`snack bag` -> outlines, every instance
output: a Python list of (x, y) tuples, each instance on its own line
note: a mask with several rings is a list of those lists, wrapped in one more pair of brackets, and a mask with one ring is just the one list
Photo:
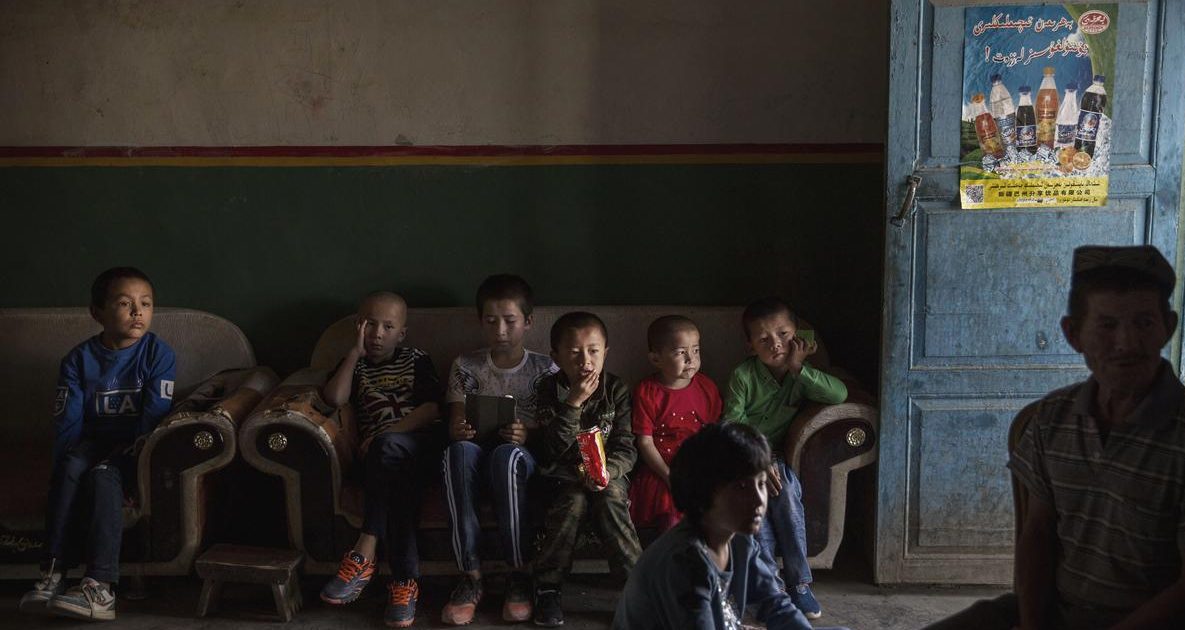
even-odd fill
[(577, 434), (577, 440), (579, 447), (582, 463), (580, 467), (584, 475), (598, 486), (605, 487), (609, 483), (603, 434), (597, 426)]

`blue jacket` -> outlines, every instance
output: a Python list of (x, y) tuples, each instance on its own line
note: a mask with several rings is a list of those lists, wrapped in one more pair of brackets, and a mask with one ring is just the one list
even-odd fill
[(730, 573), (719, 571), (711, 559), (705, 544), (688, 520), (684, 519), (648, 547), (631, 573), (618, 606), (612, 628), (629, 630), (722, 630), (726, 629), (724, 606), (731, 599), (737, 618), (742, 618), (748, 606), (755, 608), (755, 617), (772, 630), (811, 630), (811, 625), (779, 585), (775, 567), (760, 553), (758, 544), (751, 536), (738, 534), (733, 536), (731, 543)]
[(53, 456), (55, 465), (62, 454), (85, 438), (101, 439), (130, 444), (137, 438), (150, 432), (168, 413), (172, 404), (175, 376), (175, 356), (173, 350), (153, 333), (148, 332), (133, 346), (117, 351), (102, 346), (99, 334), (83, 342), (70, 351), (62, 361), (54, 405), (55, 439)]

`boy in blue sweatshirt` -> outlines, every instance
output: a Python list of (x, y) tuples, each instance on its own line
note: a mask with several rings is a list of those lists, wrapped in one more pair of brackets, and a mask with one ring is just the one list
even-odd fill
[[(92, 284), (90, 313), (104, 331), (73, 348), (62, 361), (54, 405), (55, 438), (47, 515), (46, 545), (41, 577), (19, 602), (22, 611), (46, 610), (63, 616), (93, 620), (114, 620), (115, 614), (114, 584), (118, 581), (125, 489), (133, 487), (138, 439), (152, 431), (171, 409), (175, 375), (175, 352), (150, 331), (155, 298), (151, 282), (141, 270), (120, 266), (101, 273)], [(79, 584), (65, 591), (63, 573), (81, 559), (87, 564), (84, 576)]]

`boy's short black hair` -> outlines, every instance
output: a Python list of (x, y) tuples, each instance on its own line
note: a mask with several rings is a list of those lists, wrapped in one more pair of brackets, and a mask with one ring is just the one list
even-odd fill
[(771, 457), (768, 444), (764, 436), (750, 426), (734, 422), (721, 422), (707, 425), (683, 442), (676, 453), (670, 467), (670, 485), (675, 506), (694, 522), (698, 523), (711, 506), (716, 492), (720, 487), (742, 478), (752, 477), (769, 468)]
[(90, 306), (95, 309), (101, 309), (105, 306), (111, 287), (117, 281), (122, 279), (131, 278), (142, 280), (155, 290), (154, 286), (148, 276), (142, 271), (134, 267), (112, 267), (99, 274), (92, 283)]
[(485, 303), (492, 300), (515, 300), (524, 316), (530, 316), (533, 311), (533, 292), (531, 286), (520, 276), (512, 274), (496, 274), (488, 277), (480, 284), (477, 290), (475, 302), (478, 316), (482, 316)]
[(607, 328), (601, 318), (591, 312), (576, 311), (563, 314), (552, 326), (550, 332), (550, 342), (552, 351), (557, 352), (565, 334), (571, 330), (581, 329), (593, 326), (599, 327), (605, 339), (606, 346), (608, 345), (609, 339)]
[(755, 321), (775, 316), (782, 313), (786, 313), (793, 324), (798, 325), (798, 317), (787, 301), (777, 296), (769, 296), (751, 302), (742, 313), (742, 323), (747, 340), (750, 338), (750, 325)]
[(667, 315), (655, 319), (649, 326), (647, 330), (647, 343), (649, 352), (659, 352), (675, 333), (685, 330), (699, 330), (694, 321), (684, 316), (678, 315)]

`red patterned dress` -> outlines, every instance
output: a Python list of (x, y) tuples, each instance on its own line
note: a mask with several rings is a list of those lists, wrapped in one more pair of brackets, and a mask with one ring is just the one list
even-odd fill
[[(688, 387), (676, 390), (665, 387), (653, 376), (646, 378), (636, 386), (633, 396), (633, 432), (639, 436), (650, 435), (662, 459), (669, 466), (681, 443), (705, 424), (717, 422), (722, 411), (722, 401), (717, 388), (711, 379), (701, 373), (696, 373)], [(676, 510), (668, 485), (643, 462), (639, 461), (630, 489), (630, 515), (637, 527), (657, 527), (664, 531), (677, 523), (682, 515)]]

